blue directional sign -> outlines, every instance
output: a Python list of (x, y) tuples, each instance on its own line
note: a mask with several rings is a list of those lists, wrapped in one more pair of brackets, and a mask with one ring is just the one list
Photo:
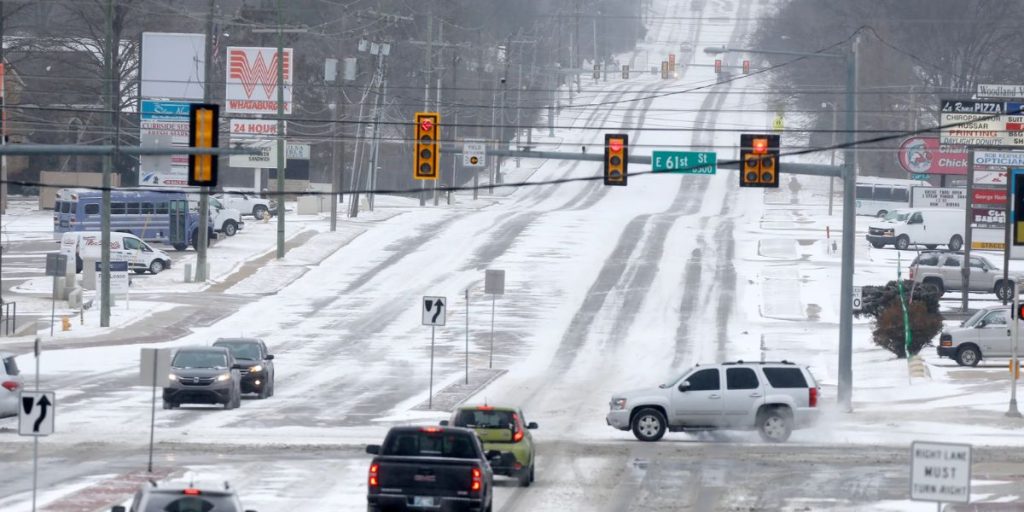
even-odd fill
[(716, 167), (717, 158), (715, 152), (685, 152), (663, 151), (654, 151), (652, 155), (652, 171), (656, 173), (699, 174), (716, 174)]

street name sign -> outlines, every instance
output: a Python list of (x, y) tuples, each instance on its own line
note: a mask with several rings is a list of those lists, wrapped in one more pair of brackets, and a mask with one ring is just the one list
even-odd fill
[(688, 152), (654, 151), (652, 155), (652, 171), (656, 173), (664, 172), (682, 174), (705, 174), (709, 175), (716, 174), (716, 152)]
[(966, 503), (970, 501), (971, 461), (971, 445), (914, 441), (911, 447), (911, 499), (921, 501), (951, 502)]

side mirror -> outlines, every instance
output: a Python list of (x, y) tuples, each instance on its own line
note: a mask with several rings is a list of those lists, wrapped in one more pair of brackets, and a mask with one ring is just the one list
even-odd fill
[(537, 429), (539, 428), (537, 423), (535, 422), (529, 422), (527, 426), (527, 429)]
[(366, 448), (366, 453), (368, 454), (379, 455), (381, 446), (379, 445), (367, 445)]
[(440, 422), (440, 426), (449, 426), (449, 420), (441, 420)]
[(988, 323), (984, 320), (980, 320), (976, 325), (975, 323), (975, 328), (982, 328), (986, 326), (987, 324)]
[(266, 360), (274, 360), (275, 355), (269, 354), (266, 356)]
[(690, 388), (690, 382), (688, 381), (684, 381), (678, 386), (679, 391), (684, 392)]
[(126, 512), (126, 508), (124, 506), (119, 505), (111, 507), (111, 512)]

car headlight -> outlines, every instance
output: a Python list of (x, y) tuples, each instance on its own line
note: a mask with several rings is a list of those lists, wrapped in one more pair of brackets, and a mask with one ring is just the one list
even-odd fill
[(256, 365), (249, 368), (249, 371), (255, 373), (261, 372), (263, 369), (262, 365)]
[(625, 410), (627, 401), (625, 398), (618, 398), (612, 400), (610, 405), (612, 410)]
[(231, 379), (231, 374), (229, 373), (226, 373), (218, 375), (216, 380), (219, 382), (226, 381)]
[(171, 372), (168, 376), (168, 380), (171, 381), (176, 381), (178, 380), (178, 376), (176, 374), (172, 373)]

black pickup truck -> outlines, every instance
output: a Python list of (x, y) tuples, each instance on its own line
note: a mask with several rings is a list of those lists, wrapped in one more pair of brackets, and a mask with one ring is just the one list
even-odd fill
[(473, 430), (463, 428), (426, 426), (422, 427), (405, 426), (391, 428), (382, 445), (367, 445), (366, 452), (375, 455), (370, 465), (368, 479), (368, 512), (381, 512), (415, 510), (492, 512), (493, 476), (488, 456), (499, 460), (500, 452), (485, 453), (481, 443)]

